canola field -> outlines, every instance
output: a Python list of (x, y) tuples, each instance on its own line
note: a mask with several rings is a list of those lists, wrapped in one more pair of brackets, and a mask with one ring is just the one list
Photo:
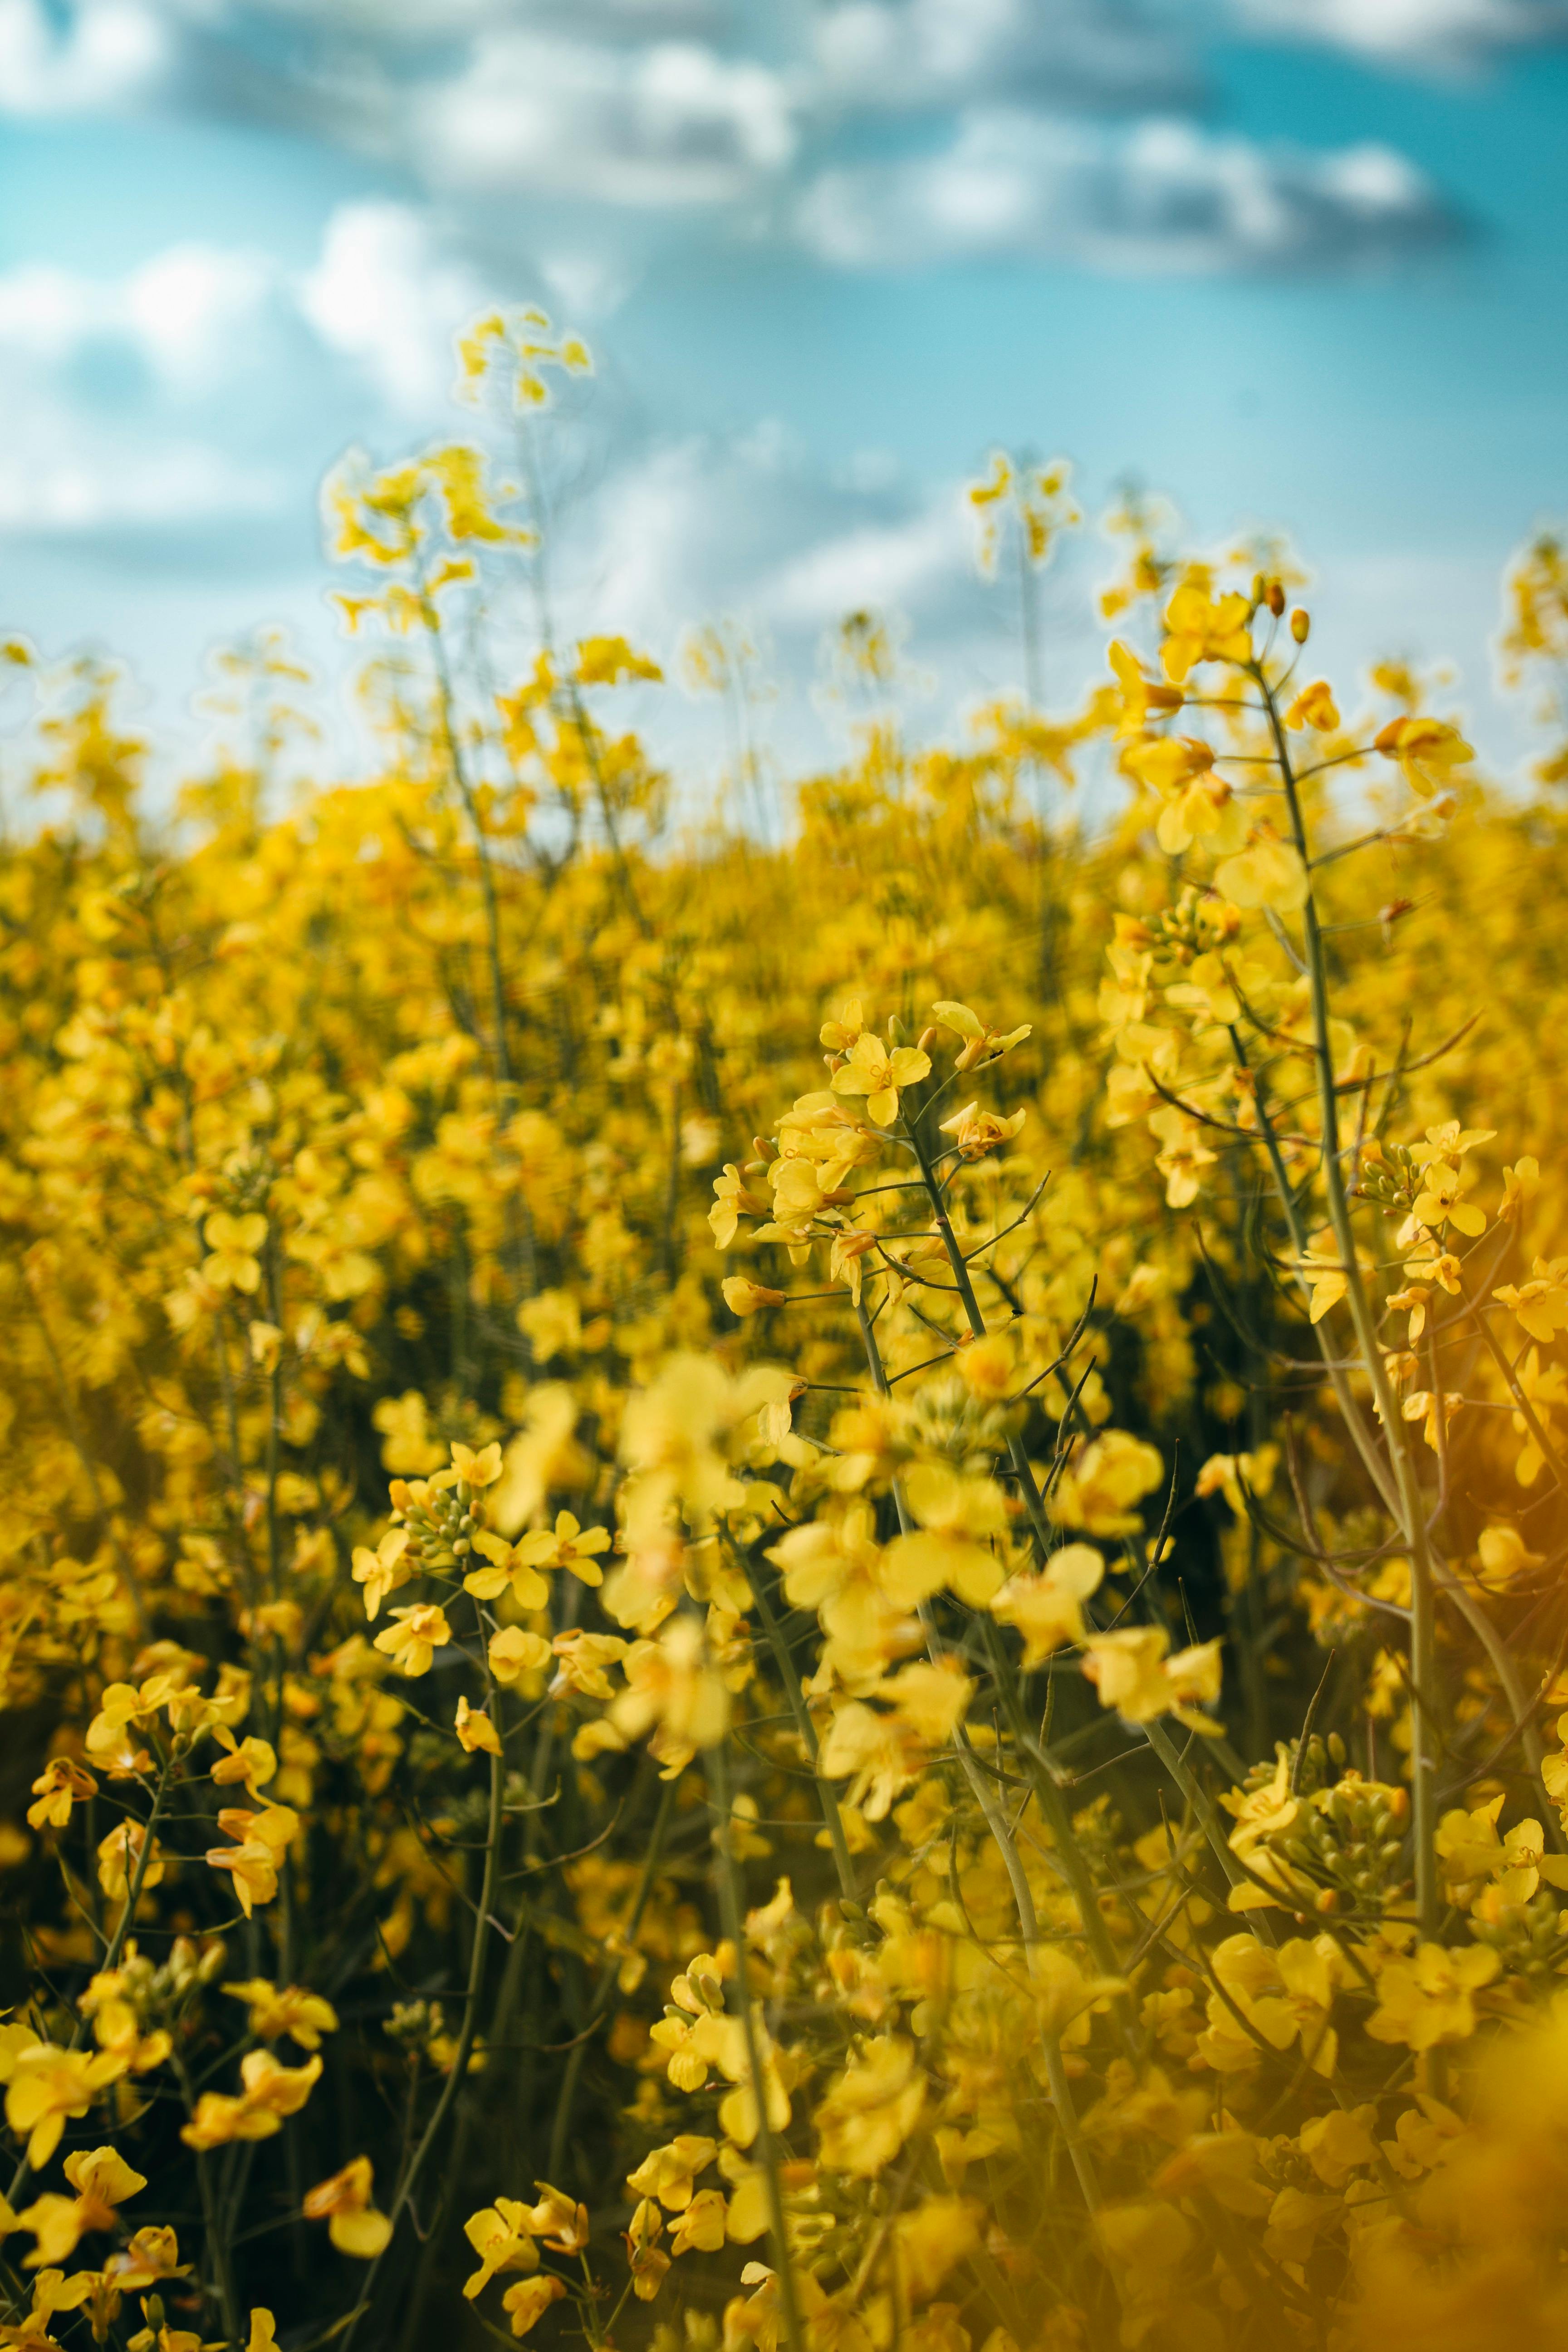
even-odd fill
[[(1059, 713), (1004, 701), (943, 750), (910, 750), (886, 696), (887, 632), (854, 615), (839, 655), (867, 691), (855, 758), (783, 791), (749, 752), (737, 816), (685, 827), (622, 706), (658, 668), (619, 637), (538, 641), (509, 668), (483, 618), (501, 571), (543, 581), (535, 499), (464, 438), (384, 471), (346, 467), (327, 488), (377, 755), (370, 782), (279, 791), (302, 685), (276, 640), (231, 665), (242, 747), (156, 807), (108, 669), (5, 649), (37, 706), (24, 743), (49, 814), (0, 850), (0, 2344), (22, 2352), (415, 2352), (492, 2339), (669, 2352), (1482, 2352), (1568, 2335), (1568, 1356), (1565, 564), (1545, 538), (1504, 583), (1501, 662), (1542, 729), (1533, 793), (1488, 780), (1440, 687), (1393, 665), (1323, 678), (1299, 582), (1279, 562), (1195, 560), (1153, 509), (1118, 516), (1102, 668)], [(984, 554), (1027, 583), (1071, 518), (1064, 476), (1001, 461), (973, 492)], [(470, 389), (546, 431), (550, 373), (588, 356), (534, 320), (494, 316), (464, 346)], [(718, 693), (741, 693), (745, 646), (710, 631), (690, 660)]]

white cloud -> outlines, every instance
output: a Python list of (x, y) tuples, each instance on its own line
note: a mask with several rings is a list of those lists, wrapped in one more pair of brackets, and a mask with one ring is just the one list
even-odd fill
[(343, 205), (328, 220), (318, 263), (300, 276), (259, 252), (190, 244), (167, 248), (116, 279), (31, 264), (0, 274), (0, 401), (7, 425), (0, 463), (0, 524), (45, 535), (114, 529), (177, 531), (268, 512), (288, 528), (308, 512), (310, 478), (357, 429), (395, 439), (449, 417), (453, 333), (487, 293), (477, 273), (444, 250), (423, 214), (394, 203)]
[(1109, 0), (829, 0), (818, 7), (812, 30), (815, 62), (827, 97), (877, 109), (962, 105), (986, 100), (1037, 95), (1058, 107), (1080, 102), (1117, 105), (1165, 101), (1191, 91), (1193, 77), (1177, 43), (1130, 6)]
[(226, 13), (235, 22), (257, 15), (309, 23), (329, 22), (335, 39), (360, 39), (367, 44), (449, 42), (489, 26), (556, 25), (569, 27), (578, 37), (643, 40), (710, 33), (721, 26), (729, 12), (722, 0), (232, 0)]
[(1323, 153), (1205, 133), (1183, 119), (1147, 119), (1123, 130), (1064, 117), (998, 109), (971, 110), (946, 148), (933, 156), (827, 170), (805, 191), (796, 215), (797, 233), (818, 257), (847, 268), (874, 268), (1004, 255), (1058, 257), (1106, 268), (1202, 271), (1317, 265), (1394, 254), (1433, 240), (1445, 230), (1444, 210), (1430, 185), (1394, 151), (1372, 143)]
[(359, 362), (392, 407), (424, 415), (438, 409), (453, 381), (452, 335), (484, 301), (485, 289), (470, 268), (444, 256), (426, 216), (399, 203), (374, 202), (341, 206), (327, 224), (321, 260), (299, 283), (299, 301), (304, 316), (325, 347)]
[(1265, 37), (1321, 42), (1378, 59), (1412, 67), (1451, 66), (1495, 49), (1568, 37), (1568, 6), (1563, 0), (1235, 0), (1243, 24)]
[(764, 180), (790, 163), (797, 142), (790, 97), (781, 75), (752, 59), (731, 59), (698, 42), (656, 42), (641, 47), (616, 47), (511, 28), (487, 34), (475, 44), (465, 69), (448, 81), (426, 85), (410, 99), (411, 144), (428, 177), (448, 188), (537, 190), (632, 207), (721, 205), (743, 200)]
[(0, 527), (54, 538), (130, 529), (163, 532), (188, 526), (250, 520), (276, 513), (290, 485), (281, 469), (243, 464), (210, 443), (165, 437), (161, 445), (137, 453), (92, 448), (82, 436), (72, 433), (48, 446), (43, 436), (31, 436), (26, 451), (8, 449), (0, 455)]
[(0, 352), (57, 363), (70, 360), (90, 344), (127, 343), (174, 392), (196, 392), (244, 362), (246, 343), (281, 281), (274, 263), (256, 253), (185, 245), (166, 248), (119, 280), (101, 281), (47, 265), (24, 265), (0, 277)]
[(110, 111), (142, 102), (160, 89), (168, 74), (174, 51), (168, 26), (154, 6), (141, 0), (89, 0), (62, 23), (44, 0), (0, 0), (0, 115), (50, 116)]
[(867, 522), (826, 538), (760, 581), (755, 591), (758, 606), (783, 625), (824, 627), (853, 608), (919, 610), (935, 593), (963, 577), (970, 559), (973, 536), (960, 496), (942, 496), (895, 522)]

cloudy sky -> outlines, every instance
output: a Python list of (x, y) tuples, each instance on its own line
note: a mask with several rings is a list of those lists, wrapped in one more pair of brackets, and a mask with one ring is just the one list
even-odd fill
[[(1200, 541), (1278, 524), (1311, 563), (1326, 645), (1345, 661), (1389, 651), (1455, 657), (1475, 721), (1503, 758), (1518, 748), (1488, 683), (1498, 572), (1511, 545), (1568, 497), (1568, 0), (0, 0), (0, 620), (56, 651), (87, 641), (128, 654), (166, 719), (182, 708), (215, 641), (278, 619), (326, 664), (335, 654), (314, 499), (320, 474), (351, 441), (387, 457), (425, 441), (449, 418), (450, 332), (487, 298), (532, 298), (587, 335), (602, 362), (589, 406), (562, 435), (559, 583), (570, 619), (626, 629), (668, 656), (683, 623), (729, 612), (767, 635), (784, 686), (773, 719), (786, 751), (811, 748), (813, 645), (847, 607), (874, 602), (907, 614), (921, 726), (1016, 676), (1005, 603), (975, 579), (961, 489), (996, 442), (1071, 457), (1091, 513), (1129, 477), (1173, 497)], [(1070, 690), (1091, 661), (1088, 593), (1109, 559), (1089, 535), (1047, 593), (1047, 685)]]

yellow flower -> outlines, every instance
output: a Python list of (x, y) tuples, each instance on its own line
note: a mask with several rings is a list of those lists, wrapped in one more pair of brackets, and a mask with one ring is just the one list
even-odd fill
[(285, 2069), (267, 2051), (249, 2052), (241, 2062), (242, 2091), (237, 2097), (207, 2091), (200, 2095), (194, 2118), (182, 2127), (181, 2137), (194, 2148), (205, 2151), (235, 2140), (252, 2141), (272, 2137), (281, 2129), (284, 2119), (301, 2110), (323, 2069), (320, 2054), (312, 2055), (301, 2068)]
[(997, 1060), (1032, 1034), (1032, 1024), (1024, 1024), (1005, 1034), (997, 1031), (981, 1020), (967, 1005), (950, 1000), (939, 1000), (930, 1007), (939, 1024), (956, 1034), (963, 1041), (953, 1066), (956, 1073)]
[(1169, 856), (1180, 856), (1196, 840), (1219, 834), (1231, 799), (1231, 786), (1215, 771), (1213, 748), (1199, 740), (1168, 736), (1152, 739), (1133, 746), (1122, 756), (1129, 771), (1159, 794), (1163, 803), (1155, 827), (1159, 846)]
[(553, 2273), (540, 2273), (508, 2288), (502, 2298), (502, 2307), (508, 2313), (512, 2335), (521, 2338), (529, 2333), (554, 2301), (564, 2295), (565, 2288), (561, 2279)]
[(482, 1751), (498, 1757), (503, 1752), (497, 1727), (487, 1712), (471, 1709), (466, 1697), (460, 1696), (457, 1703), (456, 1733), (459, 1744), (468, 1754)]
[(550, 1646), (557, 1661), (560, 1685), (607, 1703), (615, 1693), (605, 1669), (625, 1658), (628, 1645), (623, 1637), (585, 1633), (575, 1628), (556, 1635)]
[(210, 1867), (230, 1873), (245, 1916), (251, 1917), (254, 1905), (269, 1903), (278, 1893), (278, 1874), (282, 1854), (299, 1830), (300, 1817), (289, 1807), (269, 1806), (256, 1813), (243, 1808), (225, 1809), (218, 1813), (218, 1827), (237, 1843), (231, 1848), (210, 1849), (205, 1856)]
[(395, 1622), (375, 1637), (374, 1647), (393, 1657), (406, 1678), (417, 1678), (429, 1671), (436, 1650), (449, 1645), (454, 1636), (442, 1609), (437, 1604), (418, 1604), (393, 1611)]
[(1239, 1934), (1219, 1943), (1210, 1958), (1215, 1977), (1222, 1990), (1208, 1997), (1206, 2031), (1198, 2040), (1197, 2056), (1222, 2073), (1243, 2071), (1258, 2063), (1258, 2042), (1281, 2052), (1299, 2041), (1306, 2062), (1323, 2077), (1334, 2074), (1339, 2043), (1330, 2018), (1336, 1993), (1350, 1976), (1349, 1966), (1335, 1941), (1324, 1932), (1313, 1939), (1292, 1938), (1272, 1950), (1250, 1934)]
[(1163, 1146), (1155, 1163), (1166, 1181), (1166, 1204), (1176, 1209), (1189, 1206), (1198, 1197), (1201, 1169), (1215, 1163), (1216, 1154), (1205, 1144), (1203, 1125), (1176, 1104), (1163, 1104), (1149, 1115), (1148, 1125)]
[(745, 1318), (767, 1308), (786, 1304), (787, 1293), (758, 1284), (743, 1276), (735, 1276), (724, 1278), (721, 1286), (725, 1303), (737, 1317)]
[(1483, 1529), (1476, 1541), (1479, 1565), (1488, 1582), (1496, 1587), (1505, 1587), (1515, 1579), (1544, 1565), (1544, 1555), (1529, 1550), (1517, 1526), (1495, 1523)]
[(668, 2210), (679, 2211), (689, 2206), (695, 2192), (695, 2178), (714, 2162), (718, 2153), (718, 2141), (696, 2134), (681, 2134), (669, 2143), (653, 2149), (634, 2172), (626, 2176), (626, 2186), (639, 2198), (656, 2198)]
[(1014, 1573), (989, 1602), (992, 1613), (1000, 1621), (1015, 1627), (1024, 1638), (1023, 1668), (1029, 1673), (1066, 1643), (1080, 1643), (1086, 1636), (1081, 1603), (1099, 1588), (1104, 1574), (1103, 1556), (1090, 1546), (1074, 1542), (1051, 1554), (1042, 1573)]
[(55, 2313), (79, 2309), (91, 2296), (97, 2283), (94, 2273), (86, 2271), (74, 2273), (68, 2279), (58, 2268), (41, 2271), (34, 2281), (31, 2311), (17, 2324), (0, 2324), (0, 2346), (15, 2347), (15, 2352), (60, 2352), (60, 2347), (49, 2326)]
[(890, 1053), (873, 1032), (864, 1032), (856, 1041), (847, 1060), (833, 1073), (831, 1084), (835, 1093), (867, 1097), (867, 1112), (879, 1127), (889, 1127), (899, 1117), (900, 1090), (922, 1080), (931, 1070), (930, 1055), (919, 1047), (899, 1046)]
[(1207, 576), (1195, 571), (1178, 586), (1166, 609), (1162, 659), (1166, 677), (1174, 684), (1184, 683), (1192, 668), (1201, 663), (1216, 660), (1245, 664), (1252, 656), (1248, 600), (1235, 592), (1213, 599)]
[(527, 1673), (538, 1671), (549, 1664), (552, 1654), (550, 1643), (538, 1633), (516, 1627), (505, 1627), (489, 1640), (487, 1654), (490, 1672), (495, 1680), (509, 1686), (518, 1682)]
[[(127, 1819), (107, 1833), (98, 1846), (98, 1877), (104, 1893), (116, 1901), (127, 1900), (148, 1842), (145, 1825)], [(159, 1885), (166, 1873), (161, 1847), (154, 1837), (141, 1884), (144, 1891)]]
[(99, 1784), (91, 1773), (68, 1758), (56, 1758), (47, 1764), (42, 1774), (30, 1784), (37, 1801), (26, 1810), (28, 1825), (38, 1831), (47, 1826), (59, 1829), (68, 1827), (73, 1805), (86, 1801), (97, 1793)]
[(201, 1268), (205, 1279), (219, 1290), (233, 1289), (253, 1296), (260, 1287), (261, 1267), (257, 1253), (265, 1242), (268, 1231), (268, 1218), (255, 1211), (237, 1216), (216, 1211), (205, 1217), (205, 1233), (208, 1252)]
[(392, 2221), (373, 2206), (373, 2169), (370, 2158), (361, 2155), (332, 2177), (318, 2184), (304, 2196), (301, 2210), (306, 2219), (329, 2218), (329, 2239), (338, 2251), (361, 2260), (373, 2260), (383, 2252), (392, 2237)]
[[(1522, 1285), (1503, 1285), (1495, 1288), (1492, 1295), (1513, 1312), (1522, 1328), (1535, 1339), (1546, 1345), (1568, 1326), (1568, 1256), (1548, 1261), (1537, 1257), (1533, 1263), (1531, 1279)], [(1485, 1230), (1483, 1219), (1478, 1230)], [(1458, 1215), (1450, 1213), (1457, 1223)]]
[(270, 2041), (287, 2036), (309, 2053), (320, 2049), (321, 2034), (337, 2031), (339, 2021), (331, 2006), (321, 1996), (296, 1985), (279, 1989), (268, 1979), (258, 1978), (221, 1986), (225, 1993), (249, 2004), (248, 2031), (255, 2039)]
[(707, 1213), (716, 1246), (721, 1251), (728, 1249), (735, 1237), (742, 1216), (765, 1217), (768, 1213), (767, 1200), (754, 1193), (747, 1184), (745, 1172), (734, 1163), (727, 1163), (721, 1175), (713, 1181), (715, 1202)]
[(925, 2102), (925, 2080), (917, 2068), (914, 2042), (902, 2036), (886, 2036), (866, 2043), (831, 2084), (815, 2116), (823, 2165), (859, 2179), (876, 2176), (897, 2156), (918, 2121)]
[(726, 2243), (727, 2205), (721, 2190), (707, 2189), (698, 2192), (682, 2210), (669, 2238), (672, 2255), (679, 2256), (689, 2251), (715, 2253)]
[(1285, 722), (1288, 728), (1297, 731), (1308, 727), (1321, 733), (1331, 731), (1340, 727), (1340, 715), (1331, 688), (1326, 680), (1318, 679), (1300, 691), (1286, 712)]
[(354, 1580), (364, 1587), (364, 1608), (367, 1620), (374, 1622), (388, 1594), (407, 1581), (413, 1570), (405, 1559), (409, 1540), (407, 1528), (398, 1526), (387, 1528), (374, 1551), (361, 1546), (353, 1549), (351, 1572)]
[(543, 1609), (549, 1603), (549, 1588), (521, 1544), (513, 1544), (489, 1529), (477, 1529), (472, 1538), (473, 1550), (489, 1564), (468, 1571), (464, 1578), (464, 1589), (483, 1600), (492, 1600), (509, 1591), (519, 1607), (530, 1611)]
[(101, 2092), (126, 2071), (123, 2060), (114, 2052), (67, 2051), (44, 2042), (22, 2050), (14, 2061), (5, 2102), (8, 2127), (19, 2137), (27, 2134), (26, 2160), (35, 2171), (46, 2166), (58, 2144), (67, 2120), (80, 2120)]
[(1249, 846), (1222, 861), (1214, 873), (1215, 888), (1234, 905), (1245, 908), (1266, 908), (1279, 914), (1295, 913), (1306, 904), (1310, 892), (1310, 879), (1296, 846), (1274, 836), (1265, 825), (1258, 825)]
[(682, 1769), (699, 1749), (713, 1746), (723, 1736), (729, 1721), (729, 1696), (722, 1679), (705, 1660), (703, 1629), (696, 1620), (683, 1615), (673, 1620), (657, 1640), (639, 1640), (627, 1651), (624, 1663), (627, 1688), (612, 1703), (608, 1719), (626, 1738), (636, 1739), (654, 1728), (650, 1750), (664, 1767), (662, 1777), (670, 1778)]
[(1128, 1433), (1109, 1428), (1071, 1456), (1048, 1501), (1049, 1515), (1057, 1525), (1097, 1537), (1117, 1537), (1136, 1533), (1142, 1523), (1131, 1507), (1161, 1484), (1165, 1475), (1162, 1457), (1157, 1448)]
[(479, 2260), (480, 2267), (464, 2284), (463, 2294), (472, 2301), (498, 2273), (507, 2270), (537, 2271), (540, 2257), (529, 2228), (530, 2210), (518, 2200), (498, 2196), (494, 2205), (473, 2213), (464, 2224), (464, 2231)]
[(450, 1448), (452, 1465), (461, 1482), (475, 1490), (481, 1490), (495, 1484), (502, 1475), (502, 1453), (499, 1443), (493, 1442), (477, 1452), (459, 1443), (453, 1442)]
[(590, 2227), (587, 2208), (544, 2181), (536, 2181), (534, 2185), (541, 2194), (534, 2207), (527, 2209), (528, 2227), (549, 2249), (566, 2255), (580, 2253), (589, 2242)]
[(552, 1529), (540, 1529), (521, 1537), (515, 1547), (514, 1559), (536, 1570), (567, 1570), (589, 1588), (602, 1585), (604, 1576), (594, 1557), (610, 1549), (612, 1538), (608, 1529), (601, 1527), (584, 1530), (570, 1509), (558, 1512)]
[(1378, 2005), (1364, 2029), (1374, 2040), (1402, 2044), (1417, 2053), (1469, 2037), (1478, 2024), (1473, 1995), (1497, 1978), (1501, 1965), (1497, 1951), (1486, 1944), (1453, 1949), (1423, 1941), (1409, 1957), (1394, 1955), (1383, 1961), (1377, 1975)]
[(974, 1161), (1018, 1135), (1027, 1118), (1026, 1106), (1006, 1118), (981, 1109), (976, 1103), (970, 1103), (941, 1124), (940, 1131), (953, 1138), (953, 1148), (965, 1161)]
[(119, 2223), (118, 2205), (147, 2187), (146, 2178), (132, 2168), (111, 2147), (104, 2147), (89, 2151), (78, 2150), (65, 2159), (65, 2177), (78, 2193), (74, 2200), (51, 2193), (40, 2198), (16, 2217), (16, 2227), (33, 2231), (37, 2242), (25, 2267), (36, 2269), (68, 2261), (81, 2238), (89, 2232), (112, 2231)]
[(254, 1800), (258, 1798), (260, 1789), (273, 1780), (278, 1771), (277, 1753), (268, 1741), (250, 1735), (242, 1742), (237, 1742), (226, 1726), (220, 1724), (216, 1727), (215, 1738), (228, 1752), (212, 1767), (210, 1777), (216, 1786), (243, 1784)]
[(1121, 715), (1116, 731), (1119, 740), (1143, 735), (1150, 709), (1163, 713), (1181, 709), (1184, 698), (1182, 690), (1148, 677), (1131, 649), (1122, 640), (1112, 640), (1108, 648), (1108, 662), (1118, 681), (1121, 701)]
[(1409, 786), (1425, 800), (1451, 782), (1454, 772), (1469, 764), (1475, 753), (1453, 726), (1432, 718), (1411, 715), (1394, 719), (1378, 733), (1374, 748), (1399, 766)]
[(1196, 1644), (1168, 1657), (1170, 1636), (1165, 1627), (1159, 1625), (1122, 1629), (1089, 1636), (1082, 1670), (1097, 1688), (1102, 1706), (1115, 1709), (1130, 1723), (1147, 1723), (1170, 1711), (1190, 1728), (1212, 1737), (1220, 1727), (1194, 1704), (1213, 1701), (1220, 1695), (1220, 1640)]

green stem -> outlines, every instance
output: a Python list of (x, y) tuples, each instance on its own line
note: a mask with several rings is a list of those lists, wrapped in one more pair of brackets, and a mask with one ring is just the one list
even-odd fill
[(816, 1777), (819, 1802), (835, 1860), (843, 1897), (850, 1901), (858, 1900), (858, 1887), (841, 1811), (833, 1785), (819, 1767), (820, 1744), (794, 1659), (761, 1580), (744, 1553), (738, 1554), (754, 1601), (805, 1752)]
[[(1437, 1727), (1434, 1577), (1423, 1499), (1400, 1407), (1389, 1381), (1359, 1263), (1342, 1160), (1326, 961), (1314, 891), (1309, 880), (1301, 919), (1310, 994), (1321, 1131), (1321, 1161), (1330, 1221), (1346, 1282), (1346, 1299), (1396, 1484), (1399, 1518), (1411, 1558), (1412, 1807), (1416, 1906), (1422, 1935), (1435, 1937), (1441, 1911), (1435, 1840)], [(1310, 877), (1310, 856), (1300, 799), (1277, 703), (1260, 663), (1251, 672), (1262, 693), (1284, 789), (1295, 847)]]
[[(501, 1841), (504, 1765), (500, 1755), (489, 1756), (489, 1799), (485, 1861), (472, 1943), (462, 2030), (443, 2088), (420, 2139), (404, 2165), (390, 2207), (388, 2248), (395, 2242), (395, 2230), (451, 2106), (464, 2083), (477, 2032), (479, 2003), (489, 1945)], [(351, 2315), (342, 2338), (342, 2352), (350, 2352), (363, 2316), (371, 2307), (386, 2253), (385, 2250), (372, 2263), (359, 2302)], [(482, 1654), (484, 1643), (483, 1612), (477, 1600), (473, 1611)]]
[(757, 2126), (757, 2145), (764, 2175), (770, 2227), (780, 2288), (784, 2336), (791, 2352), (805, 2352), (805, 2339), (784, 2213), (776, 2142), (767, 2110), (766, 2083), (750, 1989), (739, 1873), (732, 1847), (732, 1811), (726, 1747), (721, 1740), (704, 1754), (716, 1817), (713, 1836), (718, 1895), (723, 1928), (736, 1954), (736, 1988)]
[[(547, 2179), (558, 2185), (563, 2165), (577, 2087), (592, 2036), (616, 1990), (617, 1970), (606, 1958), (605, 1975), (589, 2018), (569, 2053), (552, 2126), (547, 2166)], [(628, 1942), (635, 1937), (652, 1891), (675, 1802), (676, 1782), (665, 1783), (653, 1825), (644, 1865), (625, 1933)]]
[[(920, 1116), (904, 1119), (905, 1134), (910, 1142), (973, 1335), (976, 1339), (985, 1335), (986, 1328), (962, 1249), (959, 1245), (920, 1129)], [(1007, 1440), (1009, 1458), (1017, 1479), (1041, 1559), (1050, 1551), (1050, 1535), (1038, 1486), (1020, 1437), (1012, 1433)]]
[[(153, 1851), (155, 1831), (174, 1767), (173, 1756), (163, 1767), (144, 1828), (145, 1832), (133, 1874), (130, 1882), (125, 1904), (99, 1972), (106, 1976), (117, 1969), (140, 1898)], [(14, 2208), (32, 2168), (25, 2153), (14, 2174), (5, 2201)], [(74, 2053), (88, 2037), (87, 2020), (79, 2018), (68, 2048)]]

